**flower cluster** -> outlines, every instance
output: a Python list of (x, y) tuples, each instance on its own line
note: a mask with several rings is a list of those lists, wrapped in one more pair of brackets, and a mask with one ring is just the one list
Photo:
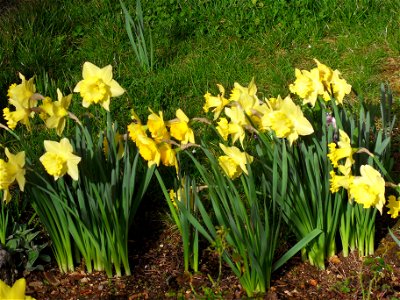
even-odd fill
[(128, 125), (129, 136), (136, 145), (139, 150), (140, 155), (148, 162), (148, 166), (156, 165), (159, 166), (160, 162), (165, 166), (174, 166), (178, 172), (179, 167), (175, 152), (180, 148), (172, 145), (185, 146), (195, 143), (194, 133), (192, 129), (189, 125), (190, 120), (182, 110), (178, 109), (176, 112), (176, 118), (166, 122), (164, 120), (162, 111), (157, 114), (150, 109), (151, 114), (148, 117), (146, 125), (143, 125), (140, 119), (134, 111), (132, 111), (132, 123)]
[(216, 128), (222, 138), (226, 141), (230, 138), (233, 145), (238, 139), (242, 147), (246, 134), (246, 130), (251, 131), (253, 130), (262, 132), (273, 131), (278, 138), (286, 138), (291, 145), (300, 136), (312, 134), (314, 131), (311, 124), (304, 116), (300, 107), (293, 102), (289, 95), (284, 100), (279, 96), (275, 98), (259, 100), (256, 94), (257, 88), (253, 79), (248, 87), (244, 87), (237, 83), (235, 83), (229, 99), (224, 98), (224, 89), (220, 84), (219, 87), (221, 94), (217, 96), (211, 96), (208, 92), (204, 96), (206, 103), (203, 108), (205, 112), (214, 107), (214, 118), (218, 118), (223, 110), (225, 116), (219, 118)]
[[(50, 97), (46, 97), (36, 93), (36, 88), (33, 77), (26, 81), (25, 75), (19, 74), (21, 80), (21, 84), (12, 84), (8, 90), (9, 104), (15, 108), (12, 112), (9, 107), (3, 108), (3, 114), (9, 128), (14, 130), (19, 123), (24, 125), (30, 130), (30, 123), (29, 119), (34, 117), (35, 113), (39, 113), (40, 118), (44, 121), (47, 128), (51, 129), (55, 129), (58, 136), (62, 136), (66, 123), (67, 117), (77, 118), (72, 113), (68, 111), (72, 98), (72, 94), (64, 96), (58, 88), (57, 91), (58, 101), (53, 101)], [(112, 69), (111, 64), (101, 69), (89, 62), (85, 62), (83, 66), (83, 79), (76, 86), (74, 91), (80, 93), (83, 99), (82, 106), (87, 107), (94, 103), (99, 103), (104, 109), (109, 110), (110, 98), (122, 95), (124, 91), (116, 81), (112, 79)], [(44, 146), (46, 153), (39, 158), (48, 174), (52, 176), (56, 180), (66, 174), (70, 175), (73, 180), (78, 180), (79, 175), (78, 168), (78, 164), (81, 158), (73, 154), (73, 147), (67, 138), (62, 138), (59, 142), (47, 140), (44, 141)], [(25, 180), (25, 152), (21, 152), (15, 155), (11, 154), (6, 147), (5, 152), (9, 162), (0, 159), (0, 190), (4, 190), (4, 195), (3, 200), (9, 202), (11, 198), (9, 188), (16, 180), (22, 192), (24, 190)], [(39, 106), (39, 100), (42, 100)]]
[(343, 104), (343, 97), (351, 92), (351, 86), (341, 77), (341, 73), (337, 70), (334, 70), (314, 59), (318, 66), (310, 71), (306, 70), (300, 70), (296, 68), (295, 71), (296, 79), (294, 83), (289, 86), (290, 91), (303, 99), (303, 104), (309, 103), (314, 108), (316, 101), (319, 96), (326, 101), (330, 101), (332, 97), (335, 99), (337, 104)]
[[(385, 181), (380, 173), (371, 166), (369, 165), (362, 165), (360, 168), (360, 176), (354, 176), (352, 173), (352, 167), (354, 163), (353, 154), (357, 152), (357, 149), (351, 147), (349, 136), (343, 131), (343, 130), (339, 130), (339, 139), (338, 146), (334, 143), (329, 144), (329, 152), (328, 156), (333, 166), (340, 174), (336, 174), (333, 169), (330, 173), (330, 185), (332, 193), (338, 192), (341, 187), (348, 191), (350, 201), (353, 200), (367, 208), (374, 206), (382, 213), (382, 210), (385, 203)], [(392, 201), (392, 206), (393, 212), (388, 212), (393, 215), (395, 214), (394, 209), (397, 205)], [(345, 162), (342, 164), (339, 162)]]

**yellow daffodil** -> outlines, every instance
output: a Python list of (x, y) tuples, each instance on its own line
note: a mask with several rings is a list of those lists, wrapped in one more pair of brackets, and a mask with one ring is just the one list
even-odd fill
[(68, 115), (68, 109), (71, 102), (72, 94), (67, 96), (63, 96), (61, 91), (57, 88), (58, 101), (52, 102), (47, 100), (43, 101), (43, 105), (39, 107), (47, 114), (45, 123), (47, 128), (55, 128), (58, 136), (62, 136), (61, 135), (65, 127), (66, 122), (66, 118)]
[(113, 97), (117, 97), (122, 95), (125, 91), (116, 81), (112, 79), (112, 66), (108, 64), (105, 68), (100, 68), (93, 64), (89, 62), (84, 62), (82, 74), (83, 79), (75, 86), (74, 91), (79, 93), (83, 99), (82, 105), (86, 108), (94, 103), (99, 104), (105, 109), (109, 112), (110, 98)]
[(25, 79), (25, 76), (20, 73), (19, 72), (19, 76), (22, 82), (23, 83), (17, 84), (13, 84), (10, 86), (7, 94), (9, 98), (8, 103), (16, 108), (12, 112), (8, 107), (3, 109), (3, 115), (6, 121), (9, 128), (14, 129), (17, 125), (20, 122), (26, 126), (29, 131), (30, 127), (29, 117), (33, 117), (34, 115), (32, 108), (37, 106), (37, 98), (35, 95), (36, 88), (34, 84), (34, 77), (28, 80)]
[(226, 141), (228, 139), (229, 133), (229, 127), (228, 120), (225, 118), (220, 118), (218, 122), (217, 123), (216, 129), (223, 139), (224, 140)]
[(73, 154), (73, 150), (72, 146), (67, 138), (63, 138), (58, 142), (46, 140), (44, 141), (44, 145), (46, 153), (41, 156), (40, 160), (49, 175), (54, 176), (55, 180), (63, 176), (67, 173), (70, 175), (73, 180), (78, 180), (79, 176), (78, 165), (81, 159), (80, 157)]
[(129, 137), (130, 137), (132, 141), (136, 143), (137, 136), (140, 135), (145, 135), (145, 126), (143, 126), (140, 119), (133, 109), (131, 112), (131, 119), (134, 121), (130, 124), (129, 124), (127, 130), (128, 128)]
[(344, 189), (349, 189), (349, 187), (354, 177), (349, 174), (343, 175), (337, 175), (333, 170), (331, 171), (330, 172), (330, 190), (333, 194), (334, 193), (338, 192), (341, 187), (346, 188)]
[(281, 138), (285, 138), (289, 141), (290, 145), (301, 136), (309, 135), (314, 132), (313, 128), (311, 124), (304, 116), (302, 111), (300, 107), (295, 104), (289, 96), (282, 100), (281, 100), (279, 104), (275, 104), (279, 109), (273, 111), (267, 115), (268, 120), (264, 120), (265, 124), (275, 131), (277, 137)]
[(341, 73), (337, 70), (333, 70), (327, 66), (321, 63), (316, 59), (313, 60), (317, 63), (317, 67), (319, 71), (320, 79), (324, 86), (325, 91), (328, 95), (328, 97), (324, 96), (324, 100), (326, 101), (330, 100), (330, 96), (334, 97), (337, 104), (343, 104), (343, 100), (345, 95), (350, 94), (352, 86), (346, 82), (347, 81), (340, 77)]
[(176, 169), (177, 174), (179, 170), (178, 166), (178, 162), (176, 158), (176, 152), (171, 146), (171, 145), (165, 142), (162, 143), (158, 145), (158, 150), (160, 154), (160, 159), (163, 165), (166, 166), (174, 166)]
[(352, 90), (352, 86), (346, 82), (346, 80), (342, 78), (340, 78), (341, 73), (337, 70), (334, 70), (331, 82), (333, 95), (335, 99), (337, 104), (343, 104), (343, 100), (345, 95), (350, 94), (351, 90)]
[(179, 141), (184, 145), (190, 142), (191, 143), (195, 143), (194, 133), (192, 129), (188, 126), (189, 119), (181, 109), (176, 110), (176, 116), (177, 118), (168, 122), (168, 123), (170, 127), (170, 132), (171, 136)]
[(387, 208), (389, 208), (388, 214), (392, 215), (391, 216), (391, 218), (397, 218), (399, 214), (400, 210), (400, 197), (396, 198), (393, 194), (388, 197), (388, 201)]
[(339, 129), (339, 140), (338, 144), (339, 148), (338, 149), (335, 143), (331, 143), (328, 145), (329, 151), (328, 155), (327, 155), (331, 162), (334, 168), (337, 168), (339, 160), (343, 159), (347, 159), (345, 161), (344, 167), (350, 168), (354, 162), (353, 155), (357, 150), (357, 149), (351, 147), (351, 142), (349, 137), (346, 132), (342, 131), (344, 130)]
[(252, 109), (256, 108), (259, 104), (259, 101), (256, 94), (257, 92), (257, 88), (254, 81), (254, 77), (248, 87), (244, 87), (240, 85), (240, 84), (236, 82), (234, 83), (234, 87), (231, 92), (230, 99), (228, 100), (237, 102), (237, 103), (246, 114), (250, 116), (252, 113)]
[(246, 166), (247, 163), (251, 163), (254, 158), (245, 152), (241, 152), (239, 148), (235, 147), (227, 147), (223, 144), (219, 144), (220, 148), (224, 151), (225, 155), (218, 157), (218, 161), (221, 167), (224, 171), (226, 175), (232, 179), (239, 177), (243, 173), (248, 174)]
[(161, 110), (158, 115), (155, 113), (150, 109), (149, 109), (151, 113), (148, 117), (147, 126), (150, 132), (152, 137), (156, 143), (159, 143), (165, 140), (169, 140), (170, 136), (165, 123), (163, 119), (163, 114)]
[(9, 187), (12, 185), (13, 181), (13, 177), (10, 173), (8, 169), (8, 165), (7, 162), (2, 159), (0, 159), (0, 188), (3, 192), (3, 199), (7, 204), (11, 199), (11, 195), (9, 191)]
[(303, 104), (310, 103), (312, 107), (314, 107), (318, 96), (321, 95), (325, 98), (327, 97), (330, 99), (329, 95), (326, 94), (322, 83), (320, 80), (320, 76), (319, 71), (316, 67), (310, 71), (295, 69), (295, 73), (296, 79), (294, 83), (289, 85), (289, 89), (292, 93), (296, 94), (303, 99)]
[(382, 213), (382, 209), (385, 202), (385, 182), (380, 173), (371, 166), (369, 165), (362, 165), (360, 168), (360, 176), (355, 176), (350, 184), (349, 188), (349, 192), (351, 199), (353, 199), (358, 203), (363, 204), (364, 207), (367, 208), (374, 206)]
[(159, 166), (160, 161), (161, 157), (161, 154), (158, 149), (156, 142), (151, 138), (147, 137), (147, 135), (143, 134), (139, 134), (136, 138), (136, 145), (139, 150), (140, 155), (148, 162), (148, 166), (150, 167), (155, 164)]
[(9, 152), (8, 148), (5, 148), (5, 153), (8, 159), (8, 163), (2, 159), (0, 159), (0, 190), (4, 191), (3, 199), (7, 204), (11, 199), (11, 195), (9, 191), (9, 187), (16, 181), (17, 181), (20, 191), (24, 191), (25, 181), (25, 171), (24, 167), (25, 163), (25, 151), (20, 152), (15, 155)]
[(244, 112), (242, 108), (238, 106), (235, 106), (231, 107), (226, 107), (225, 109), (225, 113), (227, 117), (229, 117), (230, 121), (228, 126), (228, 131), (232, 138), (232, 143), (235, 143), (238, 139), (243, 146), (243, 141), (245, 137), (245, 131), (243, 127), (247, 125), (249, 125), (249, 123)]
[(3, 300), (33, 300), (35, 299), (30, 296), (25, 295), (26, 285), (26, 280), (23, 278), (21, 278), (16, 281), (12, 287), (11, 287), (6, 284), (1, 280), (0, 281), (0, 299)]
[(224, 108), (229, 102), (229, 100), (224, 97), (225, 91), (224, 87), (222, 85), (218, 84), (217, 84), (220, 94), (217, 96), (212, 96), (208, 91), (204, 96), (206, 102), (203, 107), (204, 112), (208, 112), (210, 108), (215, 108), (211, 111), (214, 112), (214, 120), (218, 119), (221, 113)]
[(37, 105), (37, 101), (33, 96), (36, 91), (36, 88), (34, 82), (34, 77), (33, 77), (28, 80), (26, 80), (25, 76), (20, 73), (19, 72), (19, 76), (22, 82), (19, 84), (12, 84), (9, 88), (7, 95), (9, 98), (20, 103), (23, 107), (29, 108), (34, 107)]

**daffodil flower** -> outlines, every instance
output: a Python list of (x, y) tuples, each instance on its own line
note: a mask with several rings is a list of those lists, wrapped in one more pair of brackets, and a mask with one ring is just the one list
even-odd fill
[(19, 76), (22, 82), (19, 84), (13, 84), (9, 87), (7, 95), (9, 98), (20, 103), (21, 105), (22, 106), (27, 108), (31, 107), (35, 107), (37, 105), (37, 101), (33, 96), (36, 91), (36, 87), (34, 83), (34, 77), (33, 77), (28, 80), (26, 80), (25, 76), (20, 73), (19, 72)]
[(341, 175), (337, 175), (333, 170), (331, 171), (330, 172), (330, 190), (333, 194), (334, 193), (338, 192), (340, 188), (344, 188), (344, 189), (348, 190), (350, 185), (351, 184), (354, 177), (349, 173), (350, 174)]
[(133, 109), (131, 112), (131, 119), (134, 121), (130, 124), (129, 124), (127, 130), (128, 128), (129, 137), (130, 137), (132, 141), (136, 143), (137, 136), (140, 135), (145, 135), (145, 127), (147, 126), (143, 126), (141, 121), (137, 114), (136, 114)]
[(155, 113), (150, 109), (149, 109), (151, 113), (148, 117), (147, 126), (150, 132), (152, 137), (156, 143), (159, 143), (165, 140), (169, 140), (170, 136), (165, 123), (163, 119), (163, 114), (161, 110), (158, 115)]
[(360, 176), (355, 176), (350, 184), (349, 189), (350, 198), (358, 203), (363, 204), (364, 207), (367, 208), (374, 206), (382, 213), (382, 209), (385, 202), (385, 182), (380, 173), (371, 166), (369, 165), (362, 165), (360, 168)]
[(89, 62), (85, 62), (83, 66), (82, 76), (83, 80), (79, 81), (77, 85), (75, 86), (74, 91), (79, 93), (83, 99), (82, 105), (86, 108), (94, 103), (99, 104), (105, 109), (109, 112), (110, 98), (115, 97), (121, 96), (125, 92), (123, 88), (112, 78), (112, 66), (108, 64), (105, 68), (100, 68), (93, 64)]
[(296, 94), (303, 99), (303, 104), (309, 103), (313, 108), (319, 95), (322, 95), (326, 99), (330, 99), (329, 95), (325, 93), (324, 87), (320, 79), (320, 74), (317, 68), (312, 69), (311, 71), (303, 70), (302, 71), (296, 68), (295, 73), (296, 79), (294, 83), (289, 85), (289, 89), (292, 93)]
[(66, 122), (66, 118), (68, 115), (68, 109), (71, 102), (72, 94), (67, 96), (63, 96), (61, 91), (57, 88), (58, 101), (53, 102), (49, 101), (44, 101), (42, 106), (39, 107), (48, 115), (45, 118), (46, 128), (55, 128), (58, 136), (62, 136), (61, 135), (65, 127)]
[(257, 91), (257, 87), (255, 86), (254, 77), (248, 86), (249, 87), (244, 87), (240, 85), (240, 84), (236, 82), (234, 83), (234, 87), (231, 92), (230, 99), (229, 99), (231, 102), (234, 101), (239, 105), (246, 114), (250, 116), (252, 113), (252, 109), (256, 108), (259, 104), (259, 100), (256, 95)]
[(181, 142), (182, 146), (190, 142), (191, 143), (195, 143), (194, 133), (193, 130), (189, 127), (188, 122), (189, 124), (189, 119), (184, 112), (180, 109), (179, 108), (176, 112), (176, 116), (177, 118), (168, 122), (168, 123), (170, 127), (170, 132), (171, 136)]
[(156, 142), (151, 138), (147, 137), (147, 135), (143, 134), (139, 134), (136, 138), (136, 145), (139, 150), (140, 155), (148, 162), (148, 167), (150, 167), (155, 164), (159, 166), (161, 158), (161, 154), (159, 150), (158, 149)]
[(78, 164), (82, 159), (78, 156), (73, 154), (73, 150), (72, 146), (67, 138), (63, 138), (60, 142), (58, 142), (47, 140), (44, 141), (44, 145), (46, 153), (41, 156), (40, 160), (49, 175), (54, 176), (54, 181), (66, 174), (70, 175), (73, 180), (78, 180), (79, 177)]
[(179, 170), (178, 163), (176, 156), (176, 150), (172, 148), (170, 144), (165, 142), (160, 143), (162, 144), (156, 145), (158, 146), (158, 150), (160, 154), (160, 159), (163, 165), (166, 166), (174, 166), (176, 170), (177, 174)]
[(253, 157), (245, 152), (240, 151), (240, 149), (236, 147), (228, 147), (220, 143), (219, 145), (225, 154), (225, 155), (218, 157), (218, 161), (221, 167), (224, 171), (226, 175), (232, 179), (239, 177), (243, 173), (248, 174), (246, 164), (253, 162)]
[(277, 98), (280, 103), (274, 103), (274, 106), (279, 108), (266, 115), (267, 120), (263, 120), (264, 123), (272, 129), (275, 133), (277, 137), (281, 138), (285, 138), (289, 141), (290, 145), (296, 140), (297, 140), (299, 136), (303, 136), (313, 134), (314, 130), (311, 124), (304, 116), (302, 111), (300, 107), (295, 104), (289, 96), (283, 100), (279, 97)]
[(34, 77), (28, 80), (25, 79), (25, 76), (20, 73), (19, 72), (19, 76), (22, 81), (22, 84), (13, 84), (9, 87), (8, 94), (9, 99), (8, 101), (10, 105), (14, 106), (15, 110), (12, 111), (7, 107), (3, 109), (3, 114), (4, 118), (7, 122), (7, 126), (11, 129), (15, 129), (19, 122), (23, 124), (30, 130), (30, 126), (29, 117), (33, 117), (34, 113), (32, 110), (32, 108), (37, 106), (37, 100), (34, 96), (36, 89), (34, 82)]
[(345, 164), (343, 165), (349, 168), (350, 168), (354, 162), (353, 155), (357, 150), (357, 149), (351, 147), (351, 142), (349, 137), (346, 132), (340, 129), (339, 130), (339, 134), (338, 149), (335, 143), (331, 143), (328, 145), (329, 151), (328, 155), (327, 155), (331, 162), (334, 168), (338, 168), (338, 163), (341, 159), (345, 159)]
[(20, 152), (15, 155), (9, 152), (8, 148), (5, 148), (5, 153), (8, 159), (8, 163), (2, 159), (0, 159), (0, 190), (4, 191), (3, 201), (7, 203), (11, 200), (11, 195), (9, 192), (9, 188), (16, 180), (20, 190), (24, 192), (25, 180), (25, 171), (24, 167), (25, 163), (25, 151)]
[(3, 300), (33, 300), (35, 299), (30, 296), (25, 295), (26, 285), (26, 280), (23, 278), (21, 278), (16, 281), (12, 287), (11, 287), (6, 284), (1, 280), (0, 281), (0, 299)]
[(388, 214), (392, 215), (391, 216), (391, 218), (397, 218), (399, 214), (400, 210), (400, 197), (396, 198), (394, 195), (390, 195), (388, 198), (388, 203), (386, 207), (389, 208)]
[(212, 96), (208, 91), (204, 96), (206, 102), (203, 107), (204, 112), (208, 112), (210, 108), (215, 108), (211, 111), (214, 112), (214, 120), (218, 119), (222, 111), (227, 104), (229, 104), (229, 100), (224, 97), (225, 91), (224, 87), (222, 85), (218, 84), (217, 84), (220, 94), (217, 96)]

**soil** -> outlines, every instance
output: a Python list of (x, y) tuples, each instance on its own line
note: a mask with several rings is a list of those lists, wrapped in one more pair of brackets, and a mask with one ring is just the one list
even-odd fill
[[(27, 293), (37, 299), (183, 299), (248, 299), (238, 280), (224, 264), (220, 280), (218, 282), (218, 255), (204, 248), (201, 260), (201, 272), (193, 275), (183, 273), (181, 240), (178, 231), (167, 222), (161, 222), (159, 217), (150, 222), (146, 221), (137, 228), (147, 228), (146, 232), (139, 232), (130, 244), (131, 262), (133, 275), (109, 278), (102, 272), (86, 273), (82, 267), (77, 267), (74, 273), (61, 274), (55, 265), (45, 266), (45, 271), (35, 271), (25, 276), (28, 282)], [(369, 285), (371, 299), (400, 299), (400, 249), (387, 234), (386, 225), (390, 224), (396, 235), (400, 238), (400, 221), (395, 226), (391, 220), (383, 220), (378, 226), (378, 248), (372, 258), (360, 258), (355, 252), (346, 257), (339, 255), (330, 259), (325, 270), (320, 270), (302, 261), (299, 256), (295, 257), (274, 274), (270, 290), (267, 295), (261, 295), (256, 299), (363, 299), (363, 291), (368, 294)]]

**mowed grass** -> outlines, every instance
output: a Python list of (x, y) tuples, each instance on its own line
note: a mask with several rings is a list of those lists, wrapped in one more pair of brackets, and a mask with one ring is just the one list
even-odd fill
[[(341, 72), (346, 80), (353, 85), (354, 89), (367, 100), (376, 101), (379, 96), (379, 84), (385, 80), (383, 75), (387, 58), (400, 55), (400, 0), (368, 0), (359, 1), (342, 0), (322, 1), (222, 0), (218, 1), (204, 0), (142, 0), (142, 4), (146, 30), (151, 29), (155, 51), (155, 69), (150, 72), (143, 71), (136, 60), (125, 29), (125, 21), (119, 1), (105, 0), (69, 0), (24, 0), (0, 14), (0, 109), (7, 105), (7, 90), (10, 84), (19, 82), (18, 71), (28, 78), (35, 74), (39, 92), (56, 99), (56, 88), (60, 88), (64, 94), (71, 93), (75, 85), (81, 78), (81, 69), (84, 62), (89, 61), (101, 67), (109, 64), (113, 65), (114, 78), (128, 91), (123, 97), (112, 99), (111, 112), (122, 127), (130, 123), (130, 111), (132, 107), (145, 121), (149, 107), (156, 111), (163, 110), (166, 119), (174, 117), (176, 109), (182, 108), (189, 117), (202, 116), (203, 96), (207, 90), (214, 94), (218, 92), (217, 83), (224, 84), (228, 95), (235, 81), (246, 86), (254, 76), (261, 97), (287, 96), (288, 86), (294, 79), (294, 68), (309, 69), (315, 66), (314, 58)], [(86, 112), (81, 106), (81, 99), (75, 94), (71, 110), (79, 116)], [(46, 128), (41, 127), (41, 135), (35, 135), (35, 144), (40, 145)], [(135, 1), (124, 1), (133, 16), (135, 12)]]

